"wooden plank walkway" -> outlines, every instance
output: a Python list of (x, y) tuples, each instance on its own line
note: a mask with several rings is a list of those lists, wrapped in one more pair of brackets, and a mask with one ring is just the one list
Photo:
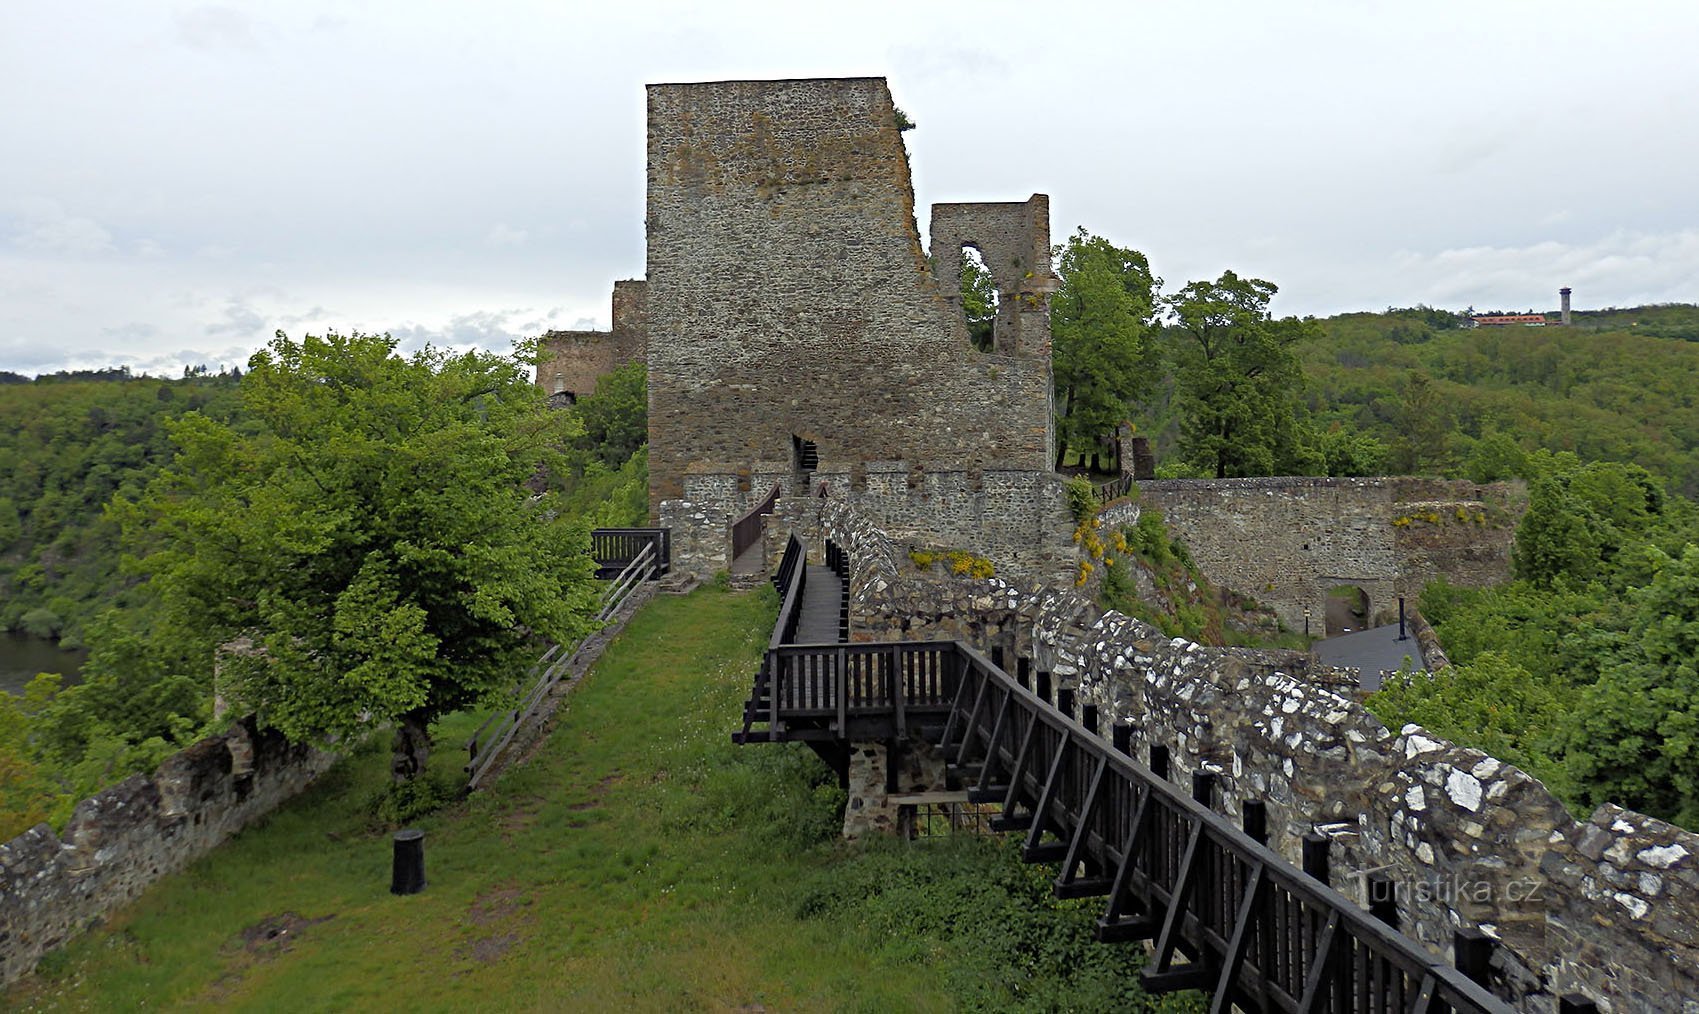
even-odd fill
[(794, 641), (800, 644), (822, 644), (837, 643), (839, 639), (839, 618), (842, 595), (841, 579), (827, 566), (808, 563), (806, 573), (802, 606)]

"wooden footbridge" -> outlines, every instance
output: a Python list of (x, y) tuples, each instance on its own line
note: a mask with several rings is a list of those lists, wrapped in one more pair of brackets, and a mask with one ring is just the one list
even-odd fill
[[(989, 658), (960, 641), (848, 643), (843, 587), (847, 561), (829, 542), (826, 567), (806, 564), (804, 546), (793, 534), (775, 578), (783, 604), (736, 743), (804, 741), (842, 773), (851, 743), (882, 742), (894, 747), (917, 732), (944, 754), (952, 783), (968, 787), (968, 800), (1001, 804), (992, 829), (1024, 835), (1025, 861), (1056, 864), (1055, 893), (1060, 897), (1105, 899), (1095, 933), (1104, 942), (1148, 941), (1152, 949), (1142, 982), (1153, 994), (1193, 988), (1212, 992), (1211, 1011), (1304, 1012), (1498, 1012), (1512, 1009), (1488, 990), (1494, 939), (1473, 928), (1455, 934), (1455, 968), (1398, 931), (1396, 907), (1384, 904), (1369, 912), (1328, 886), (1328, 839), (1307, 836), (1301, 870), (1267, 847), (1267, 808), (1248, 800), (1238, 825), (1215, 810), (1214, 776), (1199, 772), (1187, 791), (1170, 780), (1167, 751), (1154, 745), (1142, 761), (1130, 752), (1134, 728), (1116, 724), (1107, 740), (1099, 734), (1095, 707), (1074, 708), (1072, 695), (1018, 659), (1013, 676), (997, 651)], [(1567, 997), (1556, 1008), (1568, 1014), (1595, 1010), (1585, 998)]]

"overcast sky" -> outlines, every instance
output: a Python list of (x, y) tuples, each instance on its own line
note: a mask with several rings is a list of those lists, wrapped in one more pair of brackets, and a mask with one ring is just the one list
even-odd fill
[(610, 283), (643, 274), (644, 83), (742, 78), (882, 75), (919, 128), (907, 135), (920, 203), (1050, 196), (1055, 241), (1079, 226), (1145, 252), (1170, 288), (1231, 269), (1278, 283), (1277, 313), (1317, 314), (1400, 305), (1548, 310), (1568, 284), (1579, 308), (1699, 299), (1699, 5), (1690, 0), (1339, 2), (900, 3), (778, 4), (331, 2), (304, 0), (206, 5), (135, 0), (3, 0), (0, 4), (0, 368), (23, 372), (123, 364), (157, 373), (240, 364), (274, 332), (389, 331), (407, 342), (506, 349), (514, 335), (608, 324)]

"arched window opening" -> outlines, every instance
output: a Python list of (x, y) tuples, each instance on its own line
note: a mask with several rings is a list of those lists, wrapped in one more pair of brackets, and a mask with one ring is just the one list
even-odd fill
[(969, 335), (976, 349), (983, 352), (993, 351), (995, 347), (995, 323), (999, 302), (997, 287), (980, 251), (971, 244), (964, 244), (961, 253), (961, 298), (964, 317)]

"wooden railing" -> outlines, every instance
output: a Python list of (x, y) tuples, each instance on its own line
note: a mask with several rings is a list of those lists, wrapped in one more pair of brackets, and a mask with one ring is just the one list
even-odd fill
[(764, 516), (772, 512), (780, 495), (781, 487), (776, 482), (767, 495), (733, 523), (732, 530), (733, 551), (732, 556), (734, 560), (742, 555), (745, 550), (754, 545), (760, 539)]
[[(570, 650), (559, 644), (549, 647), (517, 685), (527, 688), (516, 707), (494, 711), (467, 741), (468, 761), (464, 767), (468, 777), (468, 791), (478, 788), (485, 775), (506, 750), (523, 721), (534, 714), (547, 695), (572, 666), (583, 646), (581, 641)], [(604, 591), (595, 619), (599, 625), (614, 617), (632, 596), (646, 582), (661, 577), (669, 551), (669, 529), (597, 529), (591, 535), (600, 575), (629, 554)]]
[(1129, 495), (1132, 489), (1134, 480), (1133, 476), (1129, 474), (1092, 487), (1096, 501), (1101, 505)]
[(769, 732), (759, 740), (880, 739), (918, 727), (943, 728), (935, 740), (956, 776), (972, 784), (969, 800), (1002, 804), (993, 829), (1023, 832), (1025, 860), (1060, 864), (1054, 887), (1058, 897), (1104, 897), (1106, 908), (1096, 927), (1099, 939), (1155, 941), (1142, 980), (1152, 993), (1195, 988), (1212, 990), (1216, 1012), (1236, 1003), (1251, 1011), (1508, 1012), (1511, 1008), (1486, 990), (1493, 939), (1476, 930), (1459, 932), (1453, 943), (1459, 967), (1449, 966), (1397, 931), (1395, 907), (1372, 914), (1327, 886), (1326, 838), (1306, 839), (1304, 871), (1266, 847), (1266, 805), (1246, 800), (1242, 828), (1213, 810), (1214, 775), (1200, 771), (1189, 794), (1168, 780), (1166, 750), (1153, 745), (1148, 767), (1129, 755), (1133, 726), (1117, 726), (1109, 742), (1097, 734), (1095, 707), (1073, 716), (1072, 692), (1060, 689), (1052, 706), (1047, 679), (1038, 679), (1042, 696), (962, 642), (787, 645), (776, 631), (762, 672), (772, 683), (764, 702)]
[(608, 579), (621, 573), (648, 547), (653, 549), (656, 566), (653, 577), (663, 576), (670, 571), (670, 528), (609, 528), (592, 530), (592, 555), (598, 563), (597, 575), (598, 579)]

